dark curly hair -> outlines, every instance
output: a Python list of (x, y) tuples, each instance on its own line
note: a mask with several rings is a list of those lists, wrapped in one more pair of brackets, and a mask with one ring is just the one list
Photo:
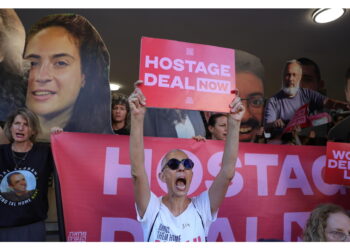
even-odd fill
[[(127, 113), (126, 116), (124, 128), (130, 130), (130, 108), (128, 100), (126, 96), (120, 95), (116, 95), (112, 97), (112, 102), (111, 107), (112, 111), (115, 105), (124, 105), (126, 108)], [(111, 115), (112, 117), (112, 112)]]

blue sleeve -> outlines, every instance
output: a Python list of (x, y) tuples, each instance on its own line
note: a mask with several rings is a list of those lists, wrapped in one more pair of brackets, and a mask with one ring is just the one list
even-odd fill
[(277, 115), (276, 104), (274, 100), (275, 99), (270, 98), (267, 103), (265, 108), (264, 119), (264, 126), (266, 126), (266, 124), (271, 123), (278, 119)]
[(311, 99), (319, 110), (320, 109), (323, 108), (325, 99), (326, 99), (326, 96), (323, 95), (315, 91), (310, 91), (311, 95), (310, 101)]

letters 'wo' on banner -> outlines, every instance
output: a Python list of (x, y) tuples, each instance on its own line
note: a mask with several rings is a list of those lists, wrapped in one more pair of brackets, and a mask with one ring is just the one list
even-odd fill
[[(298, 241), (310, 212), (320, 203), (331, 202), (350, 208), (349, 199), (349, 191), (343, 186), (326, 184), (321, 175), (326, 164), (325, 147), (307, 146), (272, 145), (245, 143), (240, 143), (240, 147), (235, 176), (229, 187), (225, 198), (219, 210), (217, 219), (211, 226), (208, 236), (208, 241), (256, 241), (260, 239), (277, 239), (287, 241)], [(120, 135), (90, 134), (65, 132), (51, 137), (53, 151), (60, 181), (66, 236), (68, 241), (143, 241), (142, 229), (136, 218), (135, 205), (129, 155), (129, 137)], [(192, 182), (189, 192), (190, 196), (197, 195), (210, 187), (220, 168), (224, 145), (223, 141), (208, 140), (204, 142), (197, 142), (192, 139), (161, 138), (145, 137), (145, 168), (148, 175), (151, 189), (158, 197), (166, 194), (166, 185), (158, 179), (158, 174), (161, 170), (161, 158), (170, 150), (176, 148), (184, 150), (195, 163)]]
[(350, 186), (350, 143), (345, 143), (327, 142), (327, 166), (325, 172), (325, 179), (327, 183), (333, 184), (337, 184)]
[(208, 111), (223, 112), (228, 112), (228, 106), (235, 96), (231, 92), (235, 87), (235, 61), (234, 50), (220, 47), (190, 43), (161, 39), (142, 37), (141, 44), (140, 65), (139, 78), (145, 82), (141, 87), (147, 99), (147, 105), (151, 107), (170, 108)]

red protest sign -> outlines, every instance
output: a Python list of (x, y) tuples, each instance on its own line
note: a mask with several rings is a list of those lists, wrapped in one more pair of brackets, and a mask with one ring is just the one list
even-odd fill
[(284, 133), (290, 132), (296, 126), (300, 126), (300, 128), (304, 128), (310, 125), (307, 117), (308, 113), (308, 109), (309, 105), (308, 104), (304, 104), (306, 105), (301, 106), (295, 113), (291, 120), (290, 121), (287, 125), (283, 132)]
[[(326, 184), (321, 176), (326, 164), (325, 147), (315, 146), (298, 146), (240, 143), (235, 176), (229, 186), (223, 203), (220, 208), (217, 220), (212, 224), (208, 233), (208, 241), (256, 241), (261, 238), (280, 239), (286, 241), (299, 241), (309, 213), (320, 203), (332, 202), (350, 208), (349, 200), (350, 192), (343, 186)], [(135, 204), (129, 155), (129, 137), (120, 135), (73, 133), (65, 132), (51, 137), (53, 152), (60, 182), (66, 235), (68, 241), (144, 241), (141, 225), (136, 219)], [(224, 141), (212, 140), (197, 142), (191, 139), (145, 137), (145, 166), (151, 189), (158, 197), (167, 193), (167, 186), (157, 177), (161, 169), (162, 157), (170, 150), (176, 148), (184, 150), (195, 163), (189, 196), (195, 196), (209, 188), (220, 169), (224, 145)]]
[(220, 112), (229, 112), (228, 106), (234, 97), (231, 92), (235, 87), (235, 63), (234, 50), (230, 49), (212, 46), (161, 39), (142, 37), (141, 44), (140, 67), (139, 78), (145, 82), (141, 87), (147, 99), (147, 106), (153, 107), (198, 110)]
[(327, 163), (325, 171), (325, 180), (327, 183), (334, 184), (346, 185), (350, 186), (350, 144), (346, 143), (342, 143), (328, 142), (327, 145)]

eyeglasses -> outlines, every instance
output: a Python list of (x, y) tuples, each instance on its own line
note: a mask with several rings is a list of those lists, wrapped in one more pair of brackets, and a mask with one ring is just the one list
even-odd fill
[(182, 164), (186, 170), (191, 170), (194, 166), (194, 164), (192, 160), (187, 158), (188, 159), (182, 159), (181, 161), (177, 159), (173, 158), (169, 160), (163, 168), (164, 170), (165, 166), (167, 166), (172, 170), (177, 170), (179, 168), (180, 164)]
[(332, 236), (332, 238), (338, 241), (346, 241), (347, 237), (350, 241), (350, 235), (340, 231), (332, 231), (328, 232), (325, 232)]
[(241, 98), (241, 100), (247, 100), (248, 104), (249, 107), (258, 108), (262, 107), (264, 104), (265, 99), (264, 98), (261, 94), (255, 94), (248, 96), (248, 98)]

